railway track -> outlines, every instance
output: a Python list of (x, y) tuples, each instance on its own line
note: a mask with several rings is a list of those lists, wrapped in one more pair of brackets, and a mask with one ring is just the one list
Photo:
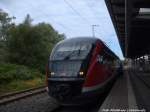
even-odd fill
[(136, 71), (130, 71), (130, 76), (132, 81), (133, 87), (133, 88), (137, 102), (137, 105), (139, 109), (144, 109), (147, 111), (145, 112), (150, 112), (150, 106), (148, 98), (149, 100), (150, 98), (150, 87), (149, 82), (146, 81), (144, 77), (143, 79), (143, 74)]
[(37, 87), (29, 89), (28, 89), (21, 91), (10, 93), (0, 96), (0, 105), (2, 105), (15, 101), (25, 98), (31, 96), (42, 93), (46, 92), (45, 86), (39, 86), (41, 87)]
[(58, 106), (51, 111), (49, 112), (58, 112), (62, 111), (63, 107), (60, 105)]
[(59, 106), (57, 107), (51, 111), (49, 112), (98, 112), (98, 111), (100, 107), (98, 107), (94, 106), (90, 108), (88, 107), (75, 107), (77, 106), (73, 107), (67, 107)]
[(135, 72), (136, 77), (148, 88), (150, 88), (150, 84), (146, 81), (145, 82), (144, 78), (142, 78), (142, 76), (138, 75), (140, 74)]
[(49, 112), (98, 112), (101, 105), (103, 101), (99, 101), (101, 102), (94, 102), (90, 104), (80, 105), (77, 106), (77, 105), (68, 106), (64, 106), (59, 104), (60, 105), (56, 105), (58, 106), (51, 111)]

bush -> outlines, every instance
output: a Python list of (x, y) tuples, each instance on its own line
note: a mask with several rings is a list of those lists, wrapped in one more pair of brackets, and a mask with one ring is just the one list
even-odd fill
[(32, 69), (22, 65), (10, 64), (1, 64), (0, 67), (0, 81), (1, 85), (3, 83), (8, 83), (14, 80), (28, 80), (36, 78), (34, 77), (38, 77), (42, 78), (43, 76), (38, 70)]

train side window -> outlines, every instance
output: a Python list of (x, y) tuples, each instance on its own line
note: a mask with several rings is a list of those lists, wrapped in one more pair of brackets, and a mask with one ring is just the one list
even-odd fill
[(101, 64), (103, 64), (103, 56), (99, 55), (97, 57), (97, 62)]
[(102, 53), (103, 57), (103, 64), (107, 64), (108, 62), (107, 55), (105, 51), (103, 49)]

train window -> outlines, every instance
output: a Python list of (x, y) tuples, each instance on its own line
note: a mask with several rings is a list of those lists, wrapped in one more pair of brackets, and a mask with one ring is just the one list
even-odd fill
[(79, 75), (78, 74), (79, 69), (80, 71), (81, 65), (82, 62), (78, 60), (79, 61), (75, 60), (71, 60), (73, 61), (68, 60), (66, 61), (51, 61), (50, 66), (49, 64), (49, 69), (53, 71), (53, 73), (54, 73), (56, 74), (51, 77), (71, 77)]
[(99, 55), (97, 57), (97, 62), (101, 63), (102, 65), (103, 63), (103, 56)]
[(81, 48), (78, 46), (65, 46), (58, 48), (57, 52), (61, 52), (70, 51), (79, 50)]
[(58, 52), (72, 51), (76, 51), (81, 50), (81, 51), (88, 50), (91, 48), (91, 45), (87, 44), (72, 44), (70, 45), (65, 45), (58, 48), (57, 51)]
[(102, 50), (102, 52), (101, 50), (99, 54), (100, 58), (101, 64), (106, 64), (107, 62), (106, 54), (104, 50)]
[(104, 56), (103, 60), (103, 64), (107, 65), (111, 65), (112, 62), (111, 57), (107, 51), (103, 50), (102, 52), (103, 58)]
[(88, 55), (92, 48), (92, 44), (84, 43), (72, 43), (70, 44), (71, 43), (67, 44), (59, 45), (55, 50), (51, 56), (52, 56), (51, 59), (52, 60), (62, 60), (67, 59), (71, 60), (76, 59), (85, 59), (87, 55)]

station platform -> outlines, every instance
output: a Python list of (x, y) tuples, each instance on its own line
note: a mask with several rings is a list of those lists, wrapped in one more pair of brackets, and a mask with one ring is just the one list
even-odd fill
[[(146, 87), (144, 89), (145, 84), (138, 79), (137, 77), (137, 73), (130, 71), (125, 70), (123, 75), (119, 76), (113, 86), (105, 100), (101, 106), (99, 110), (99, 112), (150, 112), (150, 94), (150, 89)], [(149, 78), (150, 80), (150, 76), (149, 74)], [(145, 93), (147, 94), (142, 94)], [(149, 99), (145, 99), (148, 98), (149, 98)], [(143, 87), (143, 91), (142, 89)], [(149, 83), (150, 85), (150, 82)]]

